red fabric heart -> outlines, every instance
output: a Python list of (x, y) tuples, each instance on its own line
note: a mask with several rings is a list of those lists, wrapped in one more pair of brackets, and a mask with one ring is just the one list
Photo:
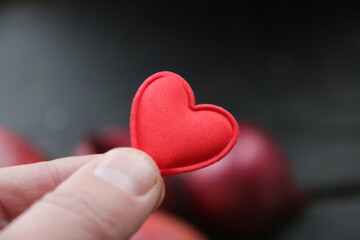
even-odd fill
[(130, 121), (130, 127), (132, 146), (149, 154), (156, 162), (160, 170), (162, 175), (169, 175), (182, 173), (198, 169), (209, 165), (219, 160), (229, 152), (236, 142), (238, 135), (238, 126), (236, 121), (232, 115), (225, 110), (217, 106), (207, 104), (199, 105), (195, 105), (195, 100), (193, 92), (187, 82), (180, 76), (171, 72), (159, 72), (149, 77), (141, 86), (135, 96), (132, 106)]

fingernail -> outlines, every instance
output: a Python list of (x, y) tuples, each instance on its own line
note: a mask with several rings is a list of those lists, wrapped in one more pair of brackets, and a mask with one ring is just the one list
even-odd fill
[(100, 178), (135, 196), (140, 196), (145, 194), (155, 185), (157, 178), (157, 172), (155, 164), (151, 164), (149, 157), (137, 150), (126, 148), (118, 148), (110, 151), (104, 154), (101, 162), (94, 168), (94, 174)]

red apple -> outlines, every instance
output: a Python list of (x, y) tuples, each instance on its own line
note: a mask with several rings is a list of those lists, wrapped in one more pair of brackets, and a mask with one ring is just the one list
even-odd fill
[(163, 178), (165, 189), (165, 195), (163, 201), (159, 207), (160, 210), (172, 211), (172, 212), (176, 211), (177, 205), (179, 204), (178, 201), (177, 196), (178, 198), (178, 194), (179, 182), (177, 176), (164, 176)]
[(126, 128), (115, 126), (113, 127), (108, 127), (101, 129), (89, 134), (79, 145), (75, 148), (74, 155), (86, 155), (93, 154), (104, 153), (108, 151), (113, 148), (120, 147), (131, 147), (130, 141), (129, 132)]
[(140, 229), (130, 240), (190, 240), (206, 240), (207, 238), (195, 228), (191, 225), (185, 221), (179, 218), (174, 215), (160, 211), (156, 211), (148, 218), (144, 224)]
[(4, 126), (0, 126), (0, 167), (5, 167), (24, 164), (34, 163), (46, 160), (45, 156), (33, 146), (29, 142), (29, 141), (19, 134), (12, 130)]
[(260, 229), (273, 221), (280, 212), (287, 211), (292, 207), (296, 206), (301, 200), (299, 192), (293, 183), (290, 175), (290, 171), (287, 165), (287, 160), (283, 150), (273, 138), (258, 127), (247, 123), (239, 122), (240, 136), (235, 146), (230, 153), (219, 162), (208, 167), (188, 174), (184, 177), (187, 192), (191, 209), (199, 218), (203, 222), (217, 228), (233, 231), (242, 231), (249, 232)]

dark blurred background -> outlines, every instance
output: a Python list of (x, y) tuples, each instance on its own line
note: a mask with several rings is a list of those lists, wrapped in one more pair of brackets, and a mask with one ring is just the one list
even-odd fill
[(29, 2), (7, 1), (0, 4), (0, 123), (17, 129), (46, 151), (50, 159), (71, 155), (75, 145), (91, 130), (108, 125), (119, 125), (128, 126), (132, 98), (140, 85), (149, 75), (162, 70), (174, 71), (187, 79), (195, 92), (197, 103), (211, 103), (222, 106), (240, 119), (251, 121), (263, 127), (273, 134), (284, 147), (289, 157), (294, 177), (301, 187), (316, 195), (316, 199), (296, 221), (277, 235), (276, 239), (290, 240), (301, 239), (360, 239), (360, 67), (360, 20), (358, 8), (342, 3), (334, 4), (304, 3), (300, 1), (270, 2), (241, 1), (235, 5), (225, 1), (133, 1), (77, 3), (71, 2)]

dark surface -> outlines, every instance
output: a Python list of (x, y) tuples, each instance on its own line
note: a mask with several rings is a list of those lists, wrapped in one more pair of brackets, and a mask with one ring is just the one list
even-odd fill
[(318, 199), (292, 224), (281, 231), (273, 238), (286, 240), (305, 239), (360, 239), (360, 80), (360, 25), (356, 9), (347, 5), (319, 5), (242, 3), (239, 8), (229, 5), (212, 2), (174, 3), (160, 1), (156, 4), (126, 3), (79, 6), (62, 4), (4, 4), (0, 10), (0, 122), (18, 130), (30, 138), (52, 158), (70, 155), (75, 145), (91, 130), (102, 126), (119, 124), (127, 126), (132, 98), (138, 87), (149, 75), (162, 70), (173, 71), (183, 76), (192, 86), (199, 103), (212, 103), (224, 107), (241, 119), (252, 121), (262, 126), (275, 136), (286, 148), (296, 181)]

